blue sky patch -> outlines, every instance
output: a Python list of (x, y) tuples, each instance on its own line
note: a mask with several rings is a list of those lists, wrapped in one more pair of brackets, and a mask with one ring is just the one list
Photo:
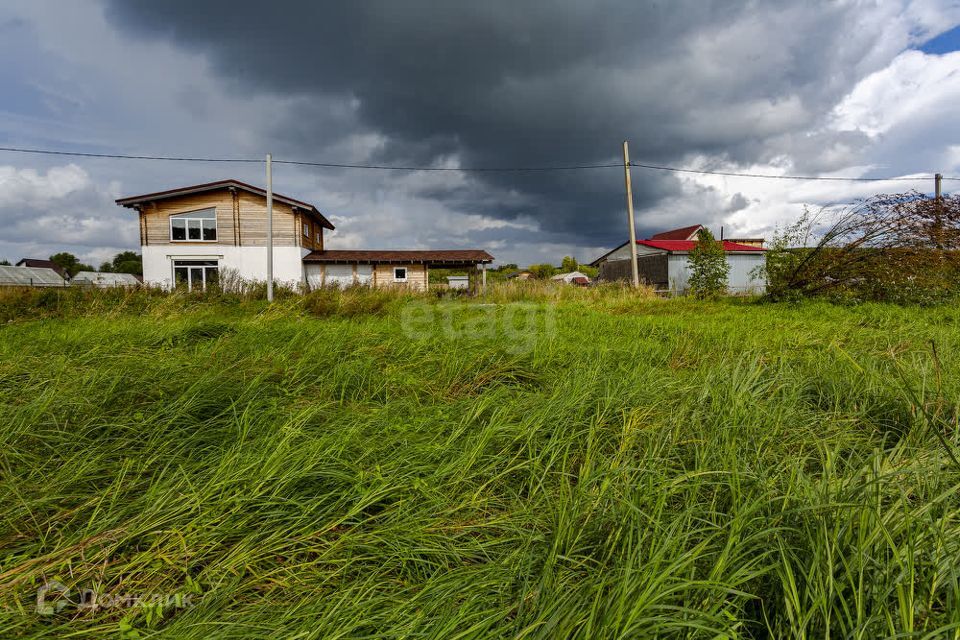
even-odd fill
[(917, 48), (927, 54), (943, 54), (955, 51), (960, 50), (960, 24), (958, 26), (937, 36)]

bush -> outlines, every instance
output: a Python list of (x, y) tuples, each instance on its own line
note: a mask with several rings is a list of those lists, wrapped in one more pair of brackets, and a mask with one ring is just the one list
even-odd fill
[(823, 297), (831, 300), (892, 302), (900, 304), (936, 304), (957, 299), (960, 295), (960, 196), (931, 199), (915, 192), (903, 194), (879, 195), (862, 201), (849, 208), (822, 210), (814, 216), (807, 209), (797, 222), (776, 234), (767, 253), (762, 276), (766, 276), (768, 296), (777, 300), (789, 300), (806, 297)]
[(722, 245), (717, 241), (709, 230), (702, 228), (698, 233), (698, 242), (688, 256), (690, 273), (689, 286), (692, 294), (699, 299), (717, 298), (727, 292), (729, 266)]

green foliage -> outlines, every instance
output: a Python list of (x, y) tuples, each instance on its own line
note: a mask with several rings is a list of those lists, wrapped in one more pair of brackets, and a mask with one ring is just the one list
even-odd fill
[(711, 232), (703, 227), (698, 233), (697, 243), (688, 256), (690, 273), (688, 281), (691, 293), (698, 299), (707, 299), (716, 298), (723, 295), (727, 292), (729, 268), (721, 243), (717, 242)]
[(599, 269), (591, 266), (583, 264), (579, 264), (577, 270), (584, 274), (592, 279), (596, 278), (599, 272)]
[(142, 256), (132, 251), (124, 251), (116, 255), (111, 261), (105, 262), (100, 265), (99, 271), (103, 272), (124, 273), (142, 276)]
[[(656, 300), (624, 287), (576, 288), (526, 282), (522, 288), (499, 284), (481, 303), (434, 301), (399, 291), (329, 290), (267, 303), (226, 294), (202, 296), (103, 291), (44, 297), (59, 313), (0, 325), (0, 512), (1, 636), (5, 637), (128, 637), (797, 638), (952, 638), (960, 620), (959, 469), (947, 452), (958, 447), (956, 401), (960, 391), (960, 308), (755, 304), (739, 301)], [(51, 579), (105, 593), (173, 595), (172, 603), (36, 614), (37, 587)], [(529, 331), (530, 349), (511, 353), (501, 335), (477, 330), (488, 313), (523, 313), (537, 297), (552, 304), (532, 307), (556, 315), (548, 330)], [(404, 334), (406, 303), (436, 304), (437, 317), (467, 329), (451, 337), (442, 322), (417, 340)]]
[(3, 259), (5, 260), (0, 260), (0, 266), (12, 266), (9, 260)]
[(559, 273), (569, 273), (574, 271), (578, 271), (591, 278), (595, 278), (597, 276), (599, 269), (580, 263), (573, 257), (569, 256), (565, 256), (562, 261), (562, 264), (559, 270)]
[(865, 199), (849, 207), (825, 209), (813, 214), (808, 210), (793, 224), (777, 232), (766, 255), (766, 265), (761, 275), (766, 277), (768, 294), (774, 300), (794, 300), (802, 298), (819, 297), (846, 302), (878, 301), (905, 304), (938, 304), (960, 298), (960, 196), (950, 196), (937, 200), (915, 192), (902, 194), (880, 195)]
[(394, 291), (386, 289), (377, 289), (364, 286), (357, 286), (343, 289), (335, 287), (320, 288), (305, 295), (302, 301), (303, 308), (314, 316), (337, 316), (352, 317), (382, 314), (390, 303), (398, 299), (405, 300), (414, 297), (402, 290)]
[(537, 264), (528, 266), (528, 271), (530, 271), (534, 278), (542, 280), (548, 279), (557, 274), (558, 272), (556, 267), (547, 263)]
[(93, 267), (84, 263), (80, 263), (76, 256), (68, 252), (61, 252), (50, 256), (49, 259), (60, 267), (71, 277), (82, 271), (94, 271)]

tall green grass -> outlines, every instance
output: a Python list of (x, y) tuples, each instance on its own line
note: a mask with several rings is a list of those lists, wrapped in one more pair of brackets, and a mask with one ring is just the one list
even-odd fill
[[(272, 306), (250, 300), (175, 296), (86, 300), (35, 319), (23, 309), (0, 332), (0, 636), (303, 638), (372, 637), (489, 638), (797, 638), (960, 637), (960, 471), (947, 454), (957, 443), (959, 309), (661, 301), (624, 291), (515, 295), (495, 289), (485, 300), (452, 301), (350, 290), (285, 299)], [(77, 590), (188, 596), (189, 604), (36, 613), (36, 589), (53, 578)], [(491, 304), (501, 310), (540, 300), (553, 318), (519, 351), (498, 330), (482, 332)], [(412, 304), (444, 304), (470, 332), (405, 333), (405, 309)]]

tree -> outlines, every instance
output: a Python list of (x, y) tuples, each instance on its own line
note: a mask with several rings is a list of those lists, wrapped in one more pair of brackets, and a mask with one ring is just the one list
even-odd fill
[(142, 275), (143, 270), (142, 261), (142, 257), (134, 251), (124, 251), (116, 255), (111, 262), (109, 271), (117, 273), (126, 273), (136, 275)]
[(537, 264), (531, 265), (528, 269), (536, 279), (548, 279), (557, 273), (556, 267), (547, 263)]
[(89, 265), (81, 263), (74, 255), (68, 252), (61, 252), (50, 256), (49, 259), (60, 267), (71, 277), (82, 271), (94, 271), (93, 267)]
[(137, 275), (142, 275), (142, 257), (138, 254), (132, 251), (125, 251), (117, 254), (111, 261), (106, 261), (101, 264), (99, 270), (101, 272), (126, 273)]
[(573, 256), (564, 256), (559, 272), (564, 273), (569, 273), (574, 271), (578, 271), (589, 277), (594, 278), (597, 276), (599, 269), (579, 263)]
[(698, 233), (696, 246), (690, 252), (688, 258), (690, 274), (688, 282), (691, 291), (698, 299), (716, 298), (726, 293), (728, 284), (729, 266), (721, 243), (717, 242), (709, 230), (702, 228)]
[(0, 260), (0, 266), (12, 266), (10, 262), (8, 260), (4, 259), (5, 260)]
[(597, 277), (599, 272), (599, 268), (588, 266), (590, 265), (579, 264), (577, 270), (589, 277), (593, 279)]

